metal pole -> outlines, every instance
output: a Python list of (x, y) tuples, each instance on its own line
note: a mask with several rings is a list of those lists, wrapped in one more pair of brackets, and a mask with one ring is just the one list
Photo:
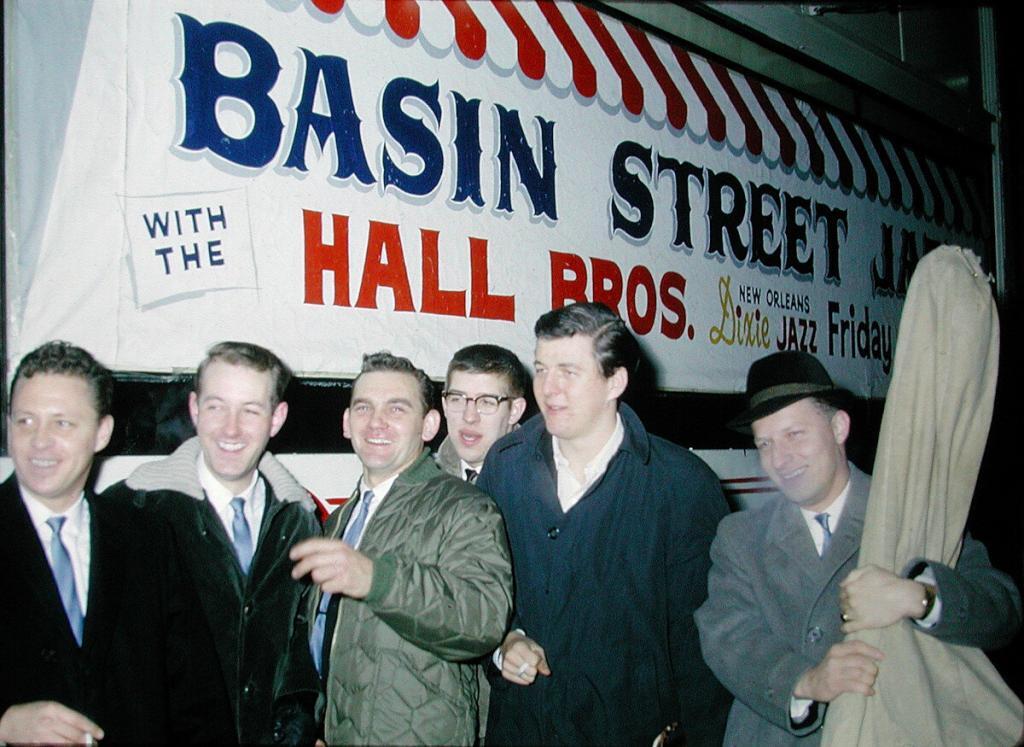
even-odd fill
[(994, 271), (997, 298), (1004, 299), (1006, 290), (1006, 237), (1004, 192), (1003, 145), (1001, 135), (1003, 114), (999, 91), (997, 72), (997, 47), (993, 7), (981, 7), (978, 11), (978, 27), (983, 106), (993, 119), (990, 126), (992, 149), (992, 177), (993, 231), (995, 266)]

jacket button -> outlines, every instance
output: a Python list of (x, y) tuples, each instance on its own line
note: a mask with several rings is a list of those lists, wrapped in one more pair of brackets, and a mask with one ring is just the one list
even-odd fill
[(808, 631), (806, 637), (806, 641), (809, 643), (815, 643), (821, 640), (823, 634), (821, 628), (818, 626), (812, 626)]
[(252, 690), (252, 686), (250, 684), (246, 684), (243, 688), (242, 690), (242, 694), (247, 697), (251, 694)]
[(244, 607), (243, 610), (245, 616), (247, 616), (251, 615), (252, 611), (252, 604), (251, 602), (247, 602)]
[(557, 539), (560, 533), (560, 529), (556, 526), (547, 529), (547, 537), (552, 540)]

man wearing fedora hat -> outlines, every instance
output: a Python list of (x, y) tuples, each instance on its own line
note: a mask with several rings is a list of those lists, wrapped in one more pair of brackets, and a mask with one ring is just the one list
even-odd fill
[(708, 599), (696, 614), (705, 660), (735, 697), (729, 719), (725, 744), (792, 745), (818, 744), (828, 703), (846, 691), (871, 696), (883, 652), (861, 641), (843, 641), (843, 634), (908, 621), (921, 631), (953, 644), (992, 649), (1007, 642), (1020, 625), (1021, 596), (1009, 577), (991, 567), (984, 545), (965, 535), (961, 556), (955, 568), (923, 559), (912, 562), (900, 577), (874, 566), (856, 569), (871, 479), (846, 459), (846, 442), (849, 434), (848, 393), (836, 387), (819, 360), (804, 352), (781, 352), (760, 359), (751, 366), (747, 379), (748, 409), (729, 423), (731, 428), (752, 434), (763, 468), (782, 496), (759, 508), (737, 512), (722, 520), (713, 544)]

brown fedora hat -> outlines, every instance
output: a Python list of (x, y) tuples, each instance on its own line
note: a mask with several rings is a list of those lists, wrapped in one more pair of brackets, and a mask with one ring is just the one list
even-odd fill
[(795, 402), (808, 397), (820, 399), (842, 408), (848, 402), (849, 392), (835, 386), (823, 365), (813, 355), (798, 351), (786, 351), (769, 355), (754, 362), (749, 369), (746, 386), (748, 408), (727, 423), (728, 428), (750, 434), (750, 426), (753, 421), (771, 414)]

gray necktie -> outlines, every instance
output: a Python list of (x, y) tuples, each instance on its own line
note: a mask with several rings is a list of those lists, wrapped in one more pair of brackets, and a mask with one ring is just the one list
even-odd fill
[(829, 527), (829, 515), (826, 511), (815, 515), (814, 518), (821, 526), (823, 530), (823, 540), (820, 555), (824, 556), (830, 544), (832, 537), (832, 533)]
[(46, 522), (52, 530), (51, 543), (52, 570), (56, 581), (60, 597), (68, 618), (69, 623), (77, 643), (81, 646), (84, 623), (84, 616), (80, 607), (72, 566), (70, 555), (61, 538), (61, 530), (67, 517), (61, 516), (49, 518)]
[(250, 527), (244, 514), (245, 499), (236, 497), (231, 500), (230, 505), (234, 512), (232, 523), (233, 542), (243, 574), (248, 574), (253, 554), (253, 547)]
[[(321, 597), (313, 624), (310, 639), (310, 651), (318, 673), (323, 674), (322, 663), (324, 639), (327, 623), (326, 617), (332, 594), (324, 592)], [(354, 548), (360, 540), (374, 495), (372, 490), (365, 490), (356, 515), (347, 528), (342, 540)]]
[(356, 547), (361, 537), (368, 514), (374, 495), (372, 490), (367, 490), (363, 493), (361, 502), (355, 519), (350, 523), (345, 532), (343, 537), (343, 541), (353, 547)]

